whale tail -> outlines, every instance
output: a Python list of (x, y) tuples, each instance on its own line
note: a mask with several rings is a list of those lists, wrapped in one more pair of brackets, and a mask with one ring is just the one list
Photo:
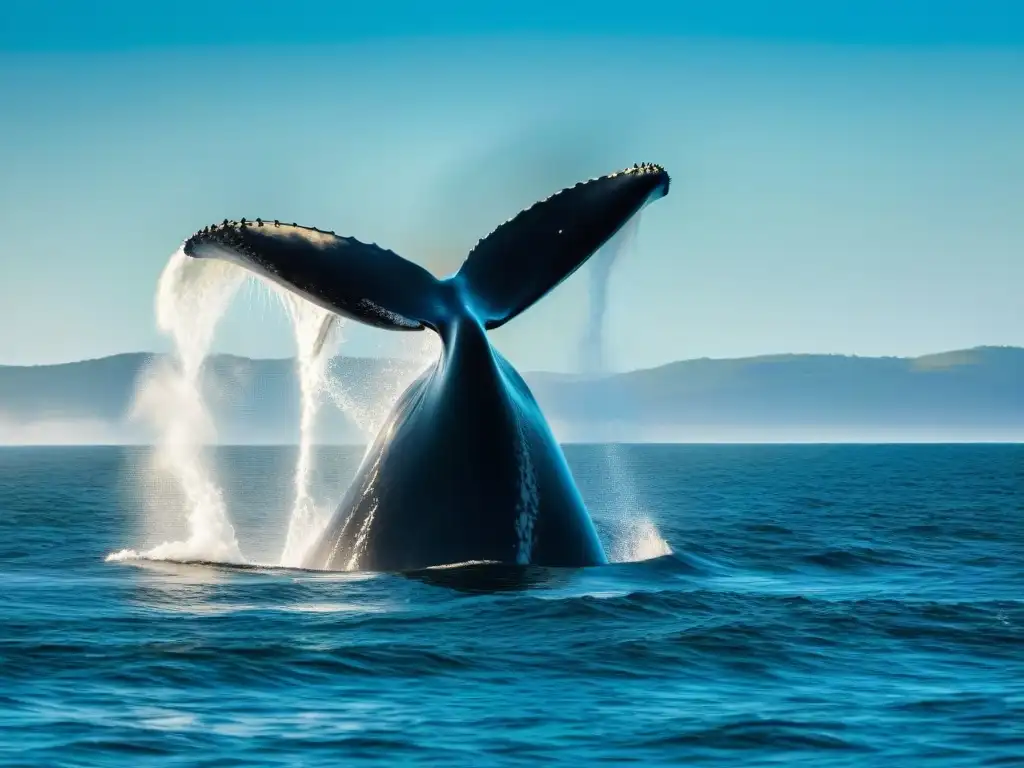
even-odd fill
[[(429, 327), (438, 332), (455, 317), (470, 313), (488, 329), (499, 327), (532, 305), (569, 276), (649, 202), (668, 194), (669, 176), (660, 165), (644, 164), (575, 185), (531, 206), (495, 229), (472, 249), (458, 273), (441, 281), (421, 267), (382, 247), (314, 228), (261, 219), (228, 221), (196, 231), (184, 244), (185, 254), (197, 258), (215, 258), (235, 263), (290, 290), (331, 313), (390, 330), (414, 331)], [(316, 342), (321, 347), (335, 318), (329, 314)]]

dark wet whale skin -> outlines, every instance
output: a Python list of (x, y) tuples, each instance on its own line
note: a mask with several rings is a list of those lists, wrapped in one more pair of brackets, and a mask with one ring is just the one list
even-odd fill
[(335, 570), (412, 571), (443, 565), (484, 561), (521, 565), (581, 567), (606, 563), (603, 548), (559, 446), (527, 385), (509, 362), (490, 346), (486, 331), (507, 323), (567, 278), (650, 201), (667, 195), (670, 178), (661, 166), (644, 164), (567, 188), (525, 210), (480, 241), (454, 276), (441, 280), (389, 250), (317, 229), (261, 220), (226, 221), (195, 233), (183, 246), (188, 256), (229, 260), (282, 285), (331, 312), (325, 330), (334, 316), (346, 316), (377, 327), (406, 331), (432, 329), (444, 344), (440, 358), (402, 394), (371, 446), (336, 513), (302, 562), (305, 568)]
[(483, 560), (553, 566), (597, 565), (606, 562), (603, 548), (560, 449), (524, 380), (492, 347), (481, 325), (467, 316), (451, 326), (440, 358), (405, 391), (379, 433), (331, 523), (304, 562), (309, 568), (403, 571), (444, 564)]

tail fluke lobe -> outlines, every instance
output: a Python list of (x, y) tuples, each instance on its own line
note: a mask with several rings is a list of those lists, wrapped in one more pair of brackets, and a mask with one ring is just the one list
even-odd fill
[[(185, 254), (197, 258), (216, 258), (237, 264), (296, 293), (311, 302), (334, 313), (377, 327), (394, 330), (421, 330), (425, 327), (436, 327), (441, 311), (441, 290), (439, 281), (424, 269), (383, 248), (320, 230), (275, 222), (242, 219), (208, 227), (194, 234), (184, 244)], [(327, 324), (318, 340), (320, 347), (330, 328)]]
[[(438, 331), (455, 316), (468, 312), (489, 328), (497, 328), (519, 314), (567, 278), (649, 202), (668, 194), (670, 179), (661, 165), (645, 164), (569, 187), (528, 208), (500, 226), (476, 245), (455, 277), (440, 282), (425, 269), (385, 249), (314, 228), (259, 220), (224, 221), (195, 233), (184, 243), (185, 254), (197, 258), (213, 258), (232, 262), (278, 284), (329, 311), (376, 327), (394, 330), (420, 330), (427, 326)], [(326, 321), (315, 345), (322, 348), (333, 321)]]
[(577, 269), (648, 203), (667, 194), (670, 180), (665, 170), (659, 165), (643, 164), (609, 175), (578, 184), (537, 203), (501, 225), (473, 249), (453, 281), (459, 284), (473, 313), (489, 328), (499, 327), (540, 299)]

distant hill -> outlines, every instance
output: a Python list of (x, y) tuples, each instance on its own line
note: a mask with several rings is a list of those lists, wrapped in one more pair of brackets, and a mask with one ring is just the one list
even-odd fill
[[(595, 379), (566, 374), (534, 373), (525, 376), (560, 439), (568, 441), (765, 441), (1024, 440), (1024, 348), (984, 347), (914, 358), (869, 358), (832, 355), (780, 355), (728, 360), (697, 359)], [(139, 376), (161, 358), (137, 353), (66, 364), (28, 367), (0, 366), (0, 443), (139, 443), (153, 440), (153, 430), (131, 414)], [(204, 375), (205, 398), (216, 424), (219, 443), (292, 443), (298, 437), (299, 397), (293, 359), (259, 360), (223, 355), (208, 359)], [(332, 363), (333, 376), (347, 409), (326, 405), (317, 426), (320, 442), (364, 443), (374, 410), (380, 416), (393, 396), (414, 375), (417, 365), (408, 361), (370, 358), (336, 358)]]

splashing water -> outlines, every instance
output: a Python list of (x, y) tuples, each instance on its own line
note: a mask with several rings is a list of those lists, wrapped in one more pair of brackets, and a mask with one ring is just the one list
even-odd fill
[[(140, 558), (244, 563), (221, 490), (212, 474), (206, 451), (216, 436), (214, 425), (205, 407), (202, 392), (203, 367), (217, 324), (245, 277), (241, 270), (223, 262), (191, 259), (181, 249), (171, 257), (159, 280), (156, 299), (156, 316), (159, 329), (173, 339), (175, 350), (173, 358), (156, 361), (140, 380), (131, 416), (151, 424), (158, 436), (153, 457), (155, 471), (168, 474), (176, 480), (187, 509), (187, 538), (179, 541), (167, 541), (144, 553), (128, 550), (111, 554), (107, 560)], [(160, 507), (166, 499), (147, 497), (147, 501)], [(167, 509), (154, 509), (159, 515)]]
[[(216, 441), (216, 430), (203, 398), (204, 366), (218, 323), (242, 284), (252, 275), (224, 261), (190, 259), (180, 248), (170, 259), (159, 280), (155, 305), (158, 328), (174, 342), (173, 357), (155, 360), (139, 379), (131, 416), (152, 428), (157, 437), (151, 465), (141, 475), (145, 477), (169, 477), (175, 486), (168, 495), (152, 485), (143, 490), (151, 524), (179, 517), (184, 506), (187, 529), (185, 538), (166, 541), (144, 552), (128, 549), (108, 555), (108, 560), (157, 559), (246, 563), (230, 521), (224, 494), (213, 474), (207, 447)], [(436, 340), (427, 339), (407, 370), (396, 368), (383, 378), (379, 403), (364, 413), (347, 394), (339, 379), (329, 375), (329, 364), (344, 321), (336, 317), (326, 338), (321, 338), (328, 312), (271, 283), (256, 278), (255, 283), (280, 300), (291, 323), (297, 348), (297, 369), (300, 392), (300, 436), (294, 476), (294, 496), (286, 538), (279, 564), (290, 568), (300, 565), (304, 554), (328, 521), (334, 506), (318, 503), (313, 494), (313, 450), (316, 424), (325, 393), (371, 437), (406, 384), (421, 372), (436, 353)]]
[[(223, 261), (190, 259), (180, 248), (170, 259), (158, 281), (156, 311), (158, 328), (175, 343), (172, 358), (155, 360), (139, 379), (131, 416), (153, 428), (157, 437), (152, 463), (141, 475), (147, 478), (169, 476), (175, 486), (168, 495), (150, 484), (144, 489), (149, 523), (179, 519), (184, 506), (187, 529), (184, 539), (166, 541), (144, 552), (128, 549), (108, 555), (107, 560), (146, 559), (246, 563), (230, 521), (224, 495), (213, 474), (207, 447), (216, 441), (216, 430), (203, 400), (204, 366), (218, 322), (250, 273)], [(328, 522), (333, 506), (317, 503), (313, 493), (313, 449), (316, 424), (325, 393), (371, 437), (402, 390), (437, 355), (437, 340), (425, 339), (410, 365), (382, 377), (379, 402), (365, 413), (346, 392), (338, 378), (329, 376), (329, 366), (343, 321), (338, 317), (328, 326), (324, 322), (330, 313), (271, 283), (257, 278), (255, 282), (280, 300), (291, 323), (297, 347), (297, 368), (300, 392), (300, 438), (294, 476), (294, 497), (286, 539), (279, 564), (288, 568), (300, 565), (304, 554)]]
[(611, 562), (637, 562), (671, 554), (672, 550), (661, 536), (652, 520), (639, 501), (635, 483), (622, 458), (622, 445), (607, 443), (603, 449), (608, 481), (606, 491), (611, 497), (609, 507), (615, 510), (615, 516), (609, 522), (612, 533), (608, 556)]
[[(174, 356), (154, 361), (139, 380), (131, 417), (148, 423), (157, 433), (151, 471), (172, 478), (179, 493), (173, 501), (163, 494), (146, 493), (152, 519), (179, 517), (185, 507), (186, 537), (167, 541), (143, 552), (128, 549), (108, 555), (107, 560), (145, 559), (245, 563), (229, 515), (223, 492), (214, 476), (207, 447), (216, 441), (216, 430), (203, 400), (204, 364), (219, 321), (249, 273), (223, 261), (190, 259), (180, 248), (170, 259), (159, 280), (156, 299), (157, 327), (174, 341)], [(318, 504), (313, 493), (313, 447), (317, 420), (326, 394), (369, 438), (374, 436), (402, 390), (438, 356), (440, 341), (431, 334), (422, 334), (408, 364), (397, 363), (374, 383), (378, 396), (372, 407), (360, 408), (329, 369), (341, 322), (334, 322), (325, 341), (321, 336), (328, 312), (268, 282), (258, 281), (281, 301), (291, 322), (297, 346), (297, 368), (300, 390), (300, 440), (294, 475), (294, 497), (286, 538), (279, 564), (286, 567), (300, 566), (303, 556), (329, 520), (333, 506)], [(617, 510), (609, 556), (615, 562), (644, 560), (671, 552), (647, 515), (640, 511), (617, 445), (605, 446), (613, 508)], [(591, 313), (588, 336), (581, 341), (581, 357), (589, 374), (604, 373), (603, 326), (609, 274), (619, 254), (633, 243), (636, 231), (635, 220), (601, 251), (591, 282)]]
[(662, 537), (640, 497), (635, 480), (624, 454), (628, 448), (606, 439), (599, 447), (601, 470), (595, 492), (600, 501), (592, 511), (606, 538), (606, 553), (611, 563), (637, 562), (671, 554), (672, 550)]

